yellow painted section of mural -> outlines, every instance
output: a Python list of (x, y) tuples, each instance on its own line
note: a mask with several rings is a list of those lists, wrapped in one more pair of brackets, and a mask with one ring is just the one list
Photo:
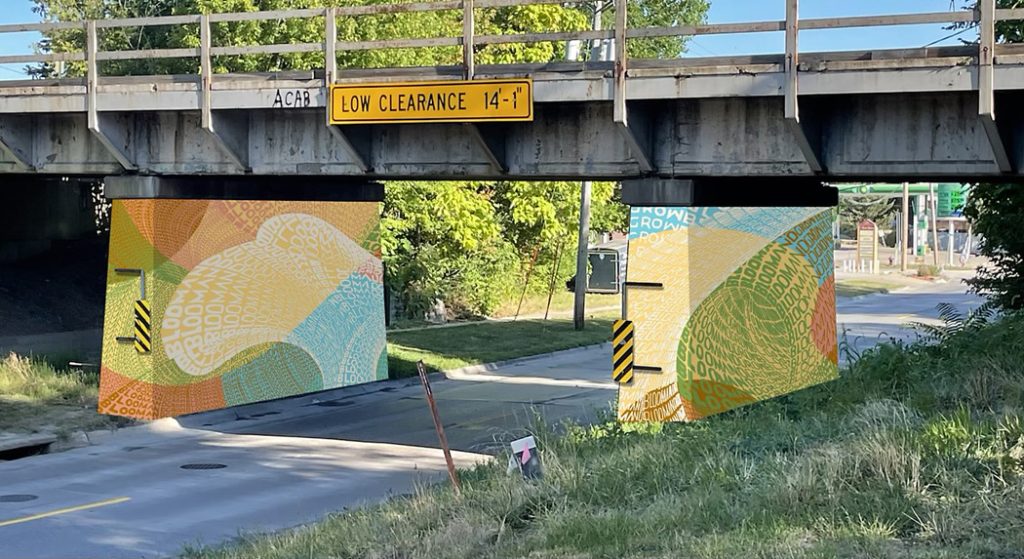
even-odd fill
[[(627, 318), (635, 323), (635, 363), (638, 368), (630, 384), (620, 386), (618, 414), (621, 421), (681, 421), (698, 419), (746, 404), (784, 394), (838, 377), (831, 223), (832, 209), (814, 208), (687, 208), (639, 207), (631, 209), (627, 281), (662, 285), (658, 288), (628, 288)], [(657, 367), (661, 372), (645, 372)]]
[[(371, 202), (210, 201), (198, 200), (118, 200), (113, 203), (104, 328), (99, 412), (141, 418), (172, 416), (383, 379), (387, 377), (382, 277), (378, 238), (379, 203)], [(116, 272), (117, 268), (144, 270), (148, 298), (152, 306), (152, 352), (141, 355), (117, 337), (131, 336), (135, 300), (139, 297), (139, 277)]]

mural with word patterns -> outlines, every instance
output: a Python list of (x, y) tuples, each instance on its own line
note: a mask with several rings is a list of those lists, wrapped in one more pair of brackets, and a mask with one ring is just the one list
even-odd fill
[[(375, 202), (307, 202), (141, 199), (113, 201), (104, 321), (99, 408), (101, 413), (148, 419), (192, 413), (379, 380), (387, 378), (382, 272), (379, 248), (379, 204)], [(140, 333), (133, 334), (135, 303), (143, 297), (137, 269), (144, 273), (145, 295), (153, 315)], [(147, 353), (132, 338), (144, 335), (148, 325), (151, 345)]]
[(831, 208), (811, 207), (774, 208), (632, 207), (630, 215), (627, 281), (662, 285), (656, 288), (628, 288), (627, 317), (635, 324), (633, 381), (619, 386), (618, 417), (623, 421), (690, 421), (838, 378), (838, 364)]

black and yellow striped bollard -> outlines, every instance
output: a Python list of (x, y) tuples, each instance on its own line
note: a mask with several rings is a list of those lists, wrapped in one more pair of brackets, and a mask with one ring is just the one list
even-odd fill
[(134, 346), (137, 352), (141, 354), (150, 353), (152, 344), (151, 335), (151, 330), (152, 316), (150, 303), (145, 299), (135, 300), (134, 313)]
[(613, 365), (612, 376), (614, 381), (620, 384), (628, 384), (633, 380), (634, 360), (634, 325), (632, 321), (626, 320), (616, 320), (613, 325), (613, 354), (612, 361)]

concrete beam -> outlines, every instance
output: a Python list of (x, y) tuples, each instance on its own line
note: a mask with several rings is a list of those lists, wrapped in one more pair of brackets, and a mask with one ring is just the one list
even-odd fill
[(110, 113), (98, 113), (94, 110), (89, 113), (88, 122), (88, 129), (125, 170), (136, 171), (138, 167), (130, 154), (132, 150), (129, 131), (132, 125), (130, 123), (131, 117), (127, 115), (116, 116)]
[(384, 201), (384, 186), (379, 183), (319, 176), (302, 176), (290, 177), (284, 182), (279, 177), (263, 176), (194, 176), (172, 177), (144, 176), (109, 176), (104, 179), (104, 194), (109, 199), (194, 199), (324, 201)]
[(12, 115), (0, 118), (0, 150), (25, 171), (35, 171), (32, 137), (34, 127), (31, 122), (31, 115)]
[(656, 168), (653, 161), (652, 144), (652, 131), (650, 113), (637, 107), (632, 103), (627, 103), (615, 115), (615, 120), (619, 133), (626, 143), (630, 153), (636, 161), (641, 172), (645, 174), (654, 172)]
[(506, 160), (506, 145), (504, 133), (499, 126), (495, 126), (479, 125), (474, 123), (463, 123), (464, 128), (467, 132), (476, 142), (494, 169), (496, 173), (504, 174), (508, 172), (508, 166)]
[(805, 178), (780, 178), (760, 179), (738, 178), (709, 178), (675, 179), (651, 178), (622, 180), (622, 202), (632, 206), (684, 206), (707, 207), (831, 207), (838, 204), (838, 189), (823, 184), (819, 179), (809, 177)]
[(223, 153), (244, 172), (251, 171), (249, 152), (249, 117), (247, 113), (240, 111), (215, 111), (209, 110), (204, 112), (202, 120), (202, 128), (211, 135)]
[(340, 126), (327, 124), (332, 136), (358, 169), (364, 173), (372, 173), (370, 141), (367, 136), (369, 135), (364, 129), (361, 135), (360, 130), (366, 127), (352, 126), (346, 126), (344, 132)]

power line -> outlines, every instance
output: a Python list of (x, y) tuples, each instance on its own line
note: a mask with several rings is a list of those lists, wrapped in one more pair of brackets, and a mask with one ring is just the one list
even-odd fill
[(922, 48), (927, 48), (936, 44), (958, 36), (974, 28), (972, 27), (967, 27), (949, 35), (936, 40), (923, 46)]

